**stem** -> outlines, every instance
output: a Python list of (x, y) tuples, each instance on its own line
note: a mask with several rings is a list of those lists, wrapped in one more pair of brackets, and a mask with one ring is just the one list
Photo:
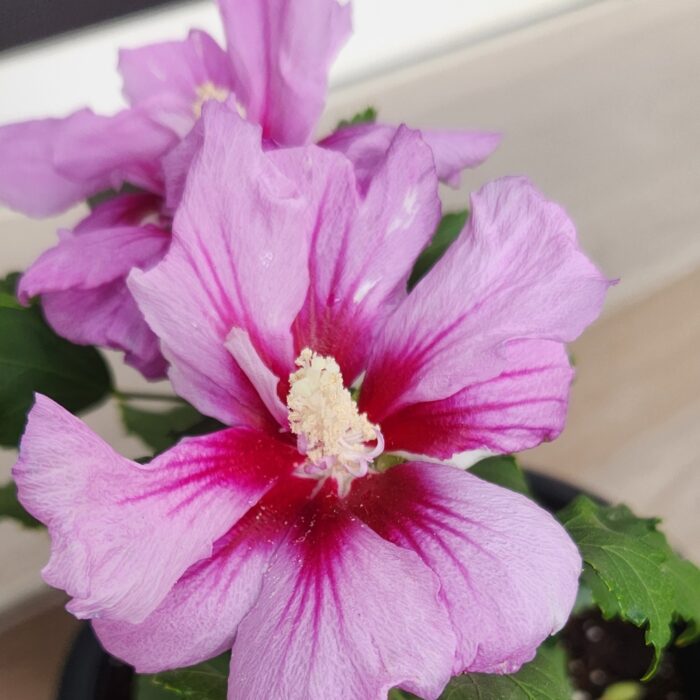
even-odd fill
[(170, 394), (158, 393), (138, 392), (115, 390), (113, 395), (120, 400), (142, 400), (163, 401), (167, 401), (180, 403), (184, 403), (182, 399), (177, 396)]

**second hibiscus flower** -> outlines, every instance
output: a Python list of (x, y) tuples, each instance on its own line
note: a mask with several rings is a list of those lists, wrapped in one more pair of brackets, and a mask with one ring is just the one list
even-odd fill
[[(163, 42), (120, 52), (119, 69), (129, 107), (113, 116), (100, 116), (85, 108), (63, 119), (43, 119), (0, 127), (0, 203), (32, 215), (55, 213), (109, 188), (136, 187), (144, 193), (140, 198), (124, 193), (98, 207), (72, 231), (61, 231), (59, 245), (45, 252), (22, 279), (21, 299), (41, 295), (47, 320), (56, 332), (74, 342), (123, 350), (126, 361), (151, 380), (164, 376), (166, 366), (155, 337), (143, 319), (125, 283), (131, 268), (148, 269), (167, 251), (172, 215), (178, 204), (204, 104), (218, 100), (260, 127), (269, 148), (299, 145), (310, 141), (325, 103), (328, 75), (331, 63), (351, 33), (351, 4), (334, 0), (296, 0), (292, 3), (275, 0), (218, 0), (226, 40), (226, 50), (204, 31), (192, 30), (185, 40)], [(499, 136), (488, 132), (456, 131), (426, 131), (423, 138), (432, 147), (441, 179), (456, 184), (463, 169), (480, 164), (497, 147)], [(384, 125), (362, 125), (339, 130), (321, 142), (325, 147), (345, 153), (358, 169), (358, 184), (364, 186), (375, 162), (383, 156), (397, 128)]]

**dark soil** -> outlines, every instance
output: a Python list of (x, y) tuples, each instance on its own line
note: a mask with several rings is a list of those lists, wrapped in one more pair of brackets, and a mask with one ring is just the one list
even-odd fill
[[(568, 666), (574, 685), (580, 691), (575, 695), (576, 700), (591, 700), (600, 698), (611, 685), (625, 681), (638, 681), (645, 673), (651, 664), (652, 654), (649, 647), (645, 646), (643, 630), (617, 620), (605, 621), (597, 610), (591, 610), (572, 617), (562, 633), (562, 640), (567, 650), (569, 659)], [(700, 670), (697, 666), (696, 658), (690, 658), (689, 650), (673, 648), (664, 655), (656, 675), (648, 682), (640, 684), (643, 700), (698, 700), (700, 696)]]

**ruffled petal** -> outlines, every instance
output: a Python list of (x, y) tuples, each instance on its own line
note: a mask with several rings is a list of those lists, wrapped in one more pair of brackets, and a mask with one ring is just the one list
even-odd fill
[(119, 278), (124, 279), (133, 267), (149, 267), (163, 256), (170, 241), (170, 235), (159, 227), (151, 225), (138, 226), (123, 226), (85, 232), (80, 235), (64, 235), (58, 244), (41, 255), (22, 277), (18, 292), (21, 300), (25, 302), (31, 297), (48, 292), (72, 289), (81, 290), (92, 289)]
[(213, 543), (225, 534), (260, 498), (280, 476), (293, 470), (298, 456), (294, 448), (266, 434), (244, 429), (230, 429), (199, 438), (188, 438), (144, 466), (119, 456), (83, 423), (48, 398), (38, 395), (20, 446), (20, 457), (13, 471), (22, 505), (48, 527), (52, 542), (51, 560), (41, 573), (48, 584), (65, 590), (73, 599), (67, 608), (79, 618), (105, 617), (135, 623), (141, 622), (161, 603), (176, 582), (192, 564), (211, 555)]
[(459, 238), (391, 316), (375, 343), (361, 395), (362, 407), (376, 423), (408, 404), (444, 399), (469, 386), (509, 371), (511, 354), (505, 350), (507, 343), (524, 338), (545, 339), (560, 342), (573, 341), (599, 314), (610, 283), (578, 247), (573, 224), (561, 207), (547, 200), (524, 178), (505, 178), (489, 184), (471, 197), (471, 217)]
[(259, 128), (246, 122), (222, 104), (206, 104), (203, 116), (204, 144), (194, 160), (182, 203), (175, 219), (172, 245), (163, 262), (147, 273), (132, 273), (129, 283), (150, 326), (160, 338), (164, 353), (173, 366), (171, 377), (177, 391), (204, 412), (230, 424), (261, 425), (271, 420), (252, 384), (224, 345), (233, 327), (243, 328), (264, 363), (280, 378), (287, 378), (296, 358), (291, 326), (305, 299), (309, 282), (308, 253), (313, 234), (326, 214), (344, 205), (333, 186), (337, 167), (350, 169), (343, 159), (315, 147), (263, 153)]
[(263, 135), (282, 145), (298, 145), (308, 141), (325, 104), (328, 74), (332, 62), (351, 32), (351, 9), (349, 3), (342, 3), (337, 0), (259, 0), (253, 3), (246, 0), (219, 0), (227, 41), (228, 50), (233, 66), (236, 96), (245, 109), (247, 118), (263, 127)]
[(72, 231), (76, 235), (88, 232), (125, 226), (135, 226), (144, 223), (144, 219), (157, 217), (160, 211), (162, 200), (158, 195), (145, 192), (119, 194), (109, 198), (94, 207), (87, 216), (80, 221)]
[[(46, 216), (58, 213), (96, 192), (104, 184), (100, 178), (86, 177), (68, 177), (57, 169), (54, 156), (55, 145), (65, 124), (66, 119), (42, 119), (1, 126), (0, 131), (0, 203), (32, 216)], [(85, 109), (81, 114), (88, 113)]]
[(95, 114), (89, 110), (83, 110), (66, 119), (59, 132), (53, 146), (53, 156), (56, 170), (66, 177), (78, 181), (89, 181), (99, 183), (94, 192), (111, 187), (116, 189), (126, 182), (156, 193), (163, 193), (163, 177), (160, 158), (178, 142), (178, 136), (174, 131), (159, 124), (151, 117), (145, 108), (125, 109), (113, 116), (103, 116)]
[(502, 138), (501, 134), (493, 132), (481, 131), (422, 129), (421, 134), (425, 142), (431, 148), (440, 180), (453, 187), (459, 187), (462, 170), (478, 167), (492, 155), (500, 143)]
[(311, 255), (311, 286), (304, 307), (294, 325), (297, 348), (310, 347), (320, 353), (335, 356), (348, 384), (364, 369), (374, 334), (388, 311), (406, 295), (406, 282), (415, 260), (432, 236), (440, 216), (437, 179), (430, 152), (416, 132), (401, 126), (394, 134), (393, 140), (375, 165), (374, 176), (363, 197), (356, 203), (357, 195), (353, 193), (354, 181), (349, 175), (345, 181), (345, 206), (325, 217), (315, 234)]
[(127, 288), (124, 277), (90, 289), (70, 289), (63, 291), (46, 292), (42, 294), (42, 308), (48, 324), (59, 334), (74, 343), (104, 347), (124, 352), (124, 361), (142, 373), (145, 378), (153, 380), (165, 378), (168, 365), (161, 352), (158, 339), (147, 324), (131, 293)]
[[(440, 579), (442, 598), (447, 606), (458, 641), (452, 672), (511, 673), (533, 658), (540, 643), (564, 625), (574, 604), (582, 562), (574, 544), (553, 517), (526, 497), (486, 482), (456, 468), (434, 464), (406, 463), (393, 468), (381, 475), (357, 482), (350, 496), (355, 512), (381, 536), (402, 547), (415, 551)], [(398, 579), (397, 591), (404, 584), (404, 579)]]
[(230, 61), (227, 54), (208, 33), (193, 29), (185, 40), (177, 41), (168, 41), (132, 49), (121, 49), (119, 56), (119, 70), (123, 79), (123, 91), (126, 98), (132, 105), (145, 106), (154, 119), (184, 136), (192, 126), (199, 115), (204, 100), (208, 98), (222, 99), (233, 90)]
[(165, 155), (162, 162), (165, 182), (165, 207), (168, 212), (174, 213), (181, 202), (187, 180), (194, 157), (201, 147), (204, 141), (204, 132), (201, 118), (195, 124), (181, 142)]
[(534, 447), (542, 442), (554, 440), (563, 429), (566, 417), (569, 389), (574, 373), (563, 345), (552, 341), (523, 340), (510, 343), (503, 348), (508, 368), (497, 376), (473, 383), (446, 399), (409, 405), (388, 417), (381, 425), (387, 451), (400, 451), (445, 459), (466, 451), (485, 450), (491, 453), (513, 453)]
[(299, 500), (307, 495), (313, 484), (310, 480), (291, 479), (273, 488), (225, 535), (215, 543), (211, 557), (195, 564), (180, 579), (156, 610), (139, 624), (103, 619), (94, 620), (93, 626), (103, 646), (113, 655), (131, 664), (141, 673), (150, 673), (195, 664), (231, 648), (238, 625), (257, 599), (271, 555), (288, 528), (289, 519), (299, 508)]
[(155, 210), (156, 198), (150, 195), (135, 194), (116, 197), (98, 207), (71, 232), (63, 232), (58, 245), (42, 254), (22, 277), (18, 290), (20, 299), (25, 303), (32, 297), (41, 295), (44, 312), (48, 322), (58, 334), (76, 343), (107, 347), (125, 352), (127, 363), (135, 367), (150, 379), (164, 376), (166, 365), (159, 348), (158, 340), (148, 326), (126, 286), (126, 277), (133, 268), (147, 269), (162, 258), (170, 242), (170, 233), (154, 225), (142, 225), (141, 221)]
[[(421, 129), (421, 136), (432, 152), (438, 176), (441, 181), (455, 187), (459, 185), (461, 171), (478, 166), (490, 156), (500, 143), (501, 135), (490, 132), (474, 131)], [(381, 162), (397, 131), (397, 127), (383, 124), (360, 124), (339, 129), (319, 142), (320, 146), (342, 153), (351, 160), (355, 168), (358, 183), (363, 191), (367, 188), (377, 168), (377, 164)]]
[(436, 699), (449, 678), (456, 642), (445, 610), (438, 598), (437, 580), (415, 554), (383, 540), (345, 510), (330, 489), (310, 503), (274, 555), (257, 602), (240, 625), (233, 649), (228, 695), (236, 699), (281, 698), (288, 700), (322, 700), (339, 697), (385, 700), (390, 687), (400, 686), (429, 700)]

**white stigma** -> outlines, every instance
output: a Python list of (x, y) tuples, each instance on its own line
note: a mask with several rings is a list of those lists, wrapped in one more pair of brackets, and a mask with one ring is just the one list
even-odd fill
[[(225, 88), (219, 87), (209, 80), (196, 87), (196, 98), (193, 103), (192, 108), (194, 115), (198, 120), (201, 116), (203, 105), (210, 100), (215, 100), (219, 102), (225, 102), (229, 96), (229, 91)], [(245, 119), (245, 110), (236, 101), (236, 106), (241, 116)]]
[(306, 347), (295, 362), (299, 369), (290, 375), (290, 389), (287, 399), (290, 429), (296, 434), (300, 451), (307, 455), (308, 461), (297, 474), (301, 476), (323, 479), (331, 476), (337, 480), (340, 496), (347, 495), (352, 479), (367, 475), (373, 460), (383, 451), (383, 439), (379, 428), (371, 423), (365, 414), (360, 414), (350, 392), (345, 388), (340, 368), (332, 357), (319, 355)]

